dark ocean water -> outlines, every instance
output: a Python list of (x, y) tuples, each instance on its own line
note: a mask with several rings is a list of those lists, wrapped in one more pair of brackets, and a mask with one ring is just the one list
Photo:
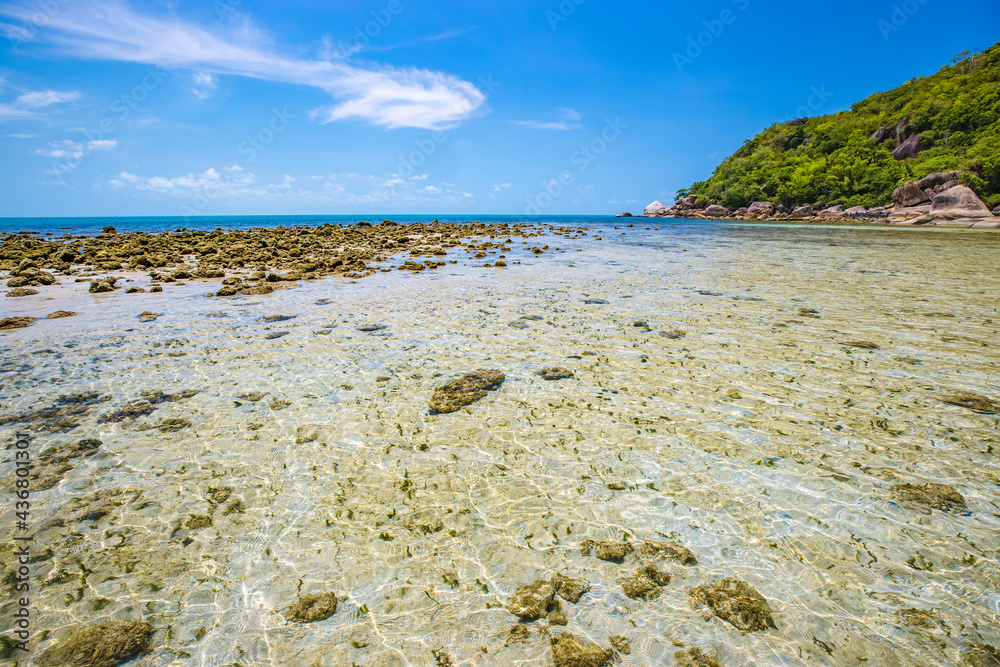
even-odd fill
[(402, 224), (427, 223), (437, 220), (443, 223), (467, 223), (471, 222), (494, 223), (510, 223), (523, 222), (559, 225), (578, 225), (629, 224), (629, 220), (606, 216), (540, 216), (536, 217), (491, 215), (436, 216), (424, 215), (385, 216), (381, 215), (313, 215), (309, 216), (271, 216), (133, 217), (15, 218), (0, 218), (0, 233), (35, 232), (44, 235), (60, 236), (65, 233), (80, 235), (99, 234), (105, 226), (114, 226), (118, 232), (162, 233), (184, 229), (202, 231), (211, 231), (219, 228), (237, 230), (286, 226), (350, 225), (362, 221), (376, 224), (387, 218)]

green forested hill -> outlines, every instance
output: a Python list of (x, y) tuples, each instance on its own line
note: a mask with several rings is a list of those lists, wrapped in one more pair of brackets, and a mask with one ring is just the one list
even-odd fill
[[(914, 79), (891, 91), (876, 94), (837, 114), (808, 119), (802, 124), (775, 124), (750, 140), (717, 168), (711, 178), (677, 194), (699, 194), (699, 202), (712, 201), (733, 209), (765, 200), (784, 205), (819, 204), (869, 207), (890, 204), (893, 190), (903, 183), (935, 172), (959, 170), (969, 173), (961, 178), (992, 208), (1000, 204), (1000, 43), (978, 54), (963, 53), (934, 75)], [(919, 143), (917, 156), (898, 160), (891, 153), (909, 136), (904, 152)], [(903, 126), (897, 138), (896, 125)]]

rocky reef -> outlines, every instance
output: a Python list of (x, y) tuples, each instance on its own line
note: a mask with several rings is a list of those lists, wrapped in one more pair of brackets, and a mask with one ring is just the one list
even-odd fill
[[(87, 284), (92, 295), (120, 291), (130, 294), (162, 292), (162, 284), (193, 280), (223, 280), (223, 287), (215, 292), (216, 297), (265, 295), (298, 282), (332, 276), (360, 279), (388, 269), (377, 266), (404, 252), (411, 257), (398, 269), (417, 271), (442, 267), (449, 249), (464, 249), (477, 258), (508, 250), (513, 237), (531, 238), (540, 235), (539, 227), (524, 223), (428, 223), (398, 224), (387, 220), (377, 225), (363, 223), (347, 226), (327, 224), (321, 226), (243, 230), (217, 230), (210, 232), (186, 230), (156, 234), (108, 231), (92, 237), (69, 235), (47, 239), (24, 233), (0, 235), (0, 271), (6, 271), (7, 297), (25, 297), (37, 293), (33, 288), (60, 284), (57, 276), (84, 276), (75, 280)], [(153, 285), (147, 291), (137, 285), (122, 289), (122, 278), (106, 274), (107, 271), (146, 271)], [(494, 266), (506, 266), (502, 254)], [(426, 254), (435, 259), (415, 261)], [(546, 249), (531, 249), (538, 256)]]

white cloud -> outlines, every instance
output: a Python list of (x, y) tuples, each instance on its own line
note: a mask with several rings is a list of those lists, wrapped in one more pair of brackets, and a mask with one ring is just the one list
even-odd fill
[(499, 183), (495, 183), (493, 187), (493, 191), (495, 192), (499, 192), (504, 188), (508, 188), (512, 187), (512, 183), (505, 183), (501, 184)]
[(60, 104), (74, 101), (82, 97), (78, 91), (64, 92), (49, 90), (43, 90), (22, 94), (17, 99), (17, 103), (25, 108), (36, 109), (42, 108), (56, 104)]
[(46, 149), (40, 149), (35, 152), (43, 156), (57, 159), (61, 158), (74, 159), (80, 158), (93, 151), (100, 150), (111, 150), (118, 144), (117, 140), (98, 140), (86, 142), (81, 144), (70, 140), (64, 140), (60, 142), (53, 142), (48, 145), (52, 148)]
[(78, 91), (71, 91), (67, 92), (48, 90), (34, 91), (21, 94), (13, 102), (0, 104), (0, 121), (9, 120), (37, 119), (42, 118), (38, 111), (50, 106), (72, 102), (82, 97)]
[(430, 194), (439, 194), (443, 191), (441, 189), (432, 185), (427, 185), (423, 190)]
[[(344, 59), (308, 60), (277, 54), (265, 36), (245, 25), (228, 39), (172, 16), (159, 17), (134, 11), (127, 0), (94, 0), (86, 3), (68, 3), (50, 17), (47, 28), (35, 35), (65, 54), (87, 59), (99, 59), (149, 64), (169, 68), (186, 68), (210, 75), (227, 74), (320, 88), (338, 101), (334, 105), (317, 111), (328, 122), (347, 119), (359, 119), (388, 128), (414, 127), (428, 129), (441, 129), (453, 126), (470, 117), (485, 105), (485, 96), (472, 84), (450, 74), (420, 69), (372, 65), (365, 68), (348, 64)], [(18, 4), (0, 4), (0, 13), (26, 22), (36, 9), (19, 0)]]
[(205, 72), (197, 72), (192, 76), (195, 86), (188, 88), (195, 96), (202, 100), (208, 99), (217, 87), (219, 81), (212, 74)]
[(583, 125), (579, 122), (582, 120), (582, 115), (573, 109), (567, 108), (559, 108), (559, 120), (547, 122), (529, 121), (511, 121), (515, 124), (534, 129), (564, 131), (581, 129)]
[(138, 190), (172, 194), (179, 197), (189, 197), (201, 193), (208, 193), (214, 197), (223, 194), (240, 196), (249, 194), (266, 192), (266, 189), (252, 188), (256, 178), (253, 174), (247, 173), (238, 164), (221, 171), (211, 168), (199, 174), (189, 174), (177, 177), (154, 176), (150, 177), (140, 177), (124, 171), (118, 177), (107, 181), (112, 187), (119, 188), (131, 187)]
[(5, 136), (12, 138), (19, 138), (23, 139), (36, 138), (36, 135), (34, 135), (23, 133), (17, 133), (13, 134), (9, 134)]

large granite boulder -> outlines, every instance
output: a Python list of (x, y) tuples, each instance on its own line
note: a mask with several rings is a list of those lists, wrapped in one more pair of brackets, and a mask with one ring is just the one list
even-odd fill
[(922, 135), (918, 134), (903, 141), (897, 148), (892, 151), (892, 156), (897, 160), (911, 159), (917, 157), (921, 150)]
[(893, 193), (892, 198), (897, 207), (902, 207), (906, 208), (920, 205), (930, 201), (930, 197), (919, 186), (917, 182), (911, 181), (896, 189)]
[(787, 125), (795, 127), (802, 126), (808, 121), (808, 117), (797, 118), (792, 120), (787, 123)]
[(840, 219), (846, 217), (846, 215), (841, 204), (822, 210), (818, 215), (821, 219)]
[(645, 208), (644, 213), (644, 217), (665, 217), (668, 210), (666, 206), (659, 201), (655, 201)]
[(758, 216), (769, 217), (774, 214), (774, 207), (771, 202), (755, 202), (748, 208), (747, 215), (750, 216)]
[(868, 213), (868, 211), (865, 207), (861, 206), (856, 206), (848, 209), (844, 211), (845, 214), (850, 215), (855, 215)]
[(931, 201), (930, 213), (936, 218), (947, 220), (974, 218), (991, 218), (993, 214), (971, 189), (963, 186), (957, 186), (935, 195)]
[(994, 215), (1000, 216), (1000, 206), (997, 206), (993, 211)]
[(880, 143), (893, 136), (893, 127), (892, 123), (888, 123), (877, 130), (869, 137), (869, 141), (875, 143)]
[(921, 205), (910, 207), (899, 207), (891, 212), (888, 219), (891, 223), (906, 224), (924, 224), (932, 221), (932, 217), (930, 213), (931, 206), (929, 202)]
[(730, 215), (729, 209), (723, 206), (714, 204), (709, 206), (705, 210), (705, 215), (712, 217), (724, 217)]
[(912, 128), (909, 123), (910, 116), (907, 116), (899, 121), (896, 126), (894, 132), (897, 145), (904, 143), (911, 137), (912, 132)]
[(958, 180), (961, 172), (954, 171), (948, 172), (941, 172), (930, 174), (920, 179), (917, 183), (918, 187), (923, 190), (937, 190), (935, 194), (960, 184)]
[(814, 212), (813, 207), (809, 205), (804, 205), (795, 208), (792, 210), (791, 215), (794, 218), (807, 218), (813, 216)]

